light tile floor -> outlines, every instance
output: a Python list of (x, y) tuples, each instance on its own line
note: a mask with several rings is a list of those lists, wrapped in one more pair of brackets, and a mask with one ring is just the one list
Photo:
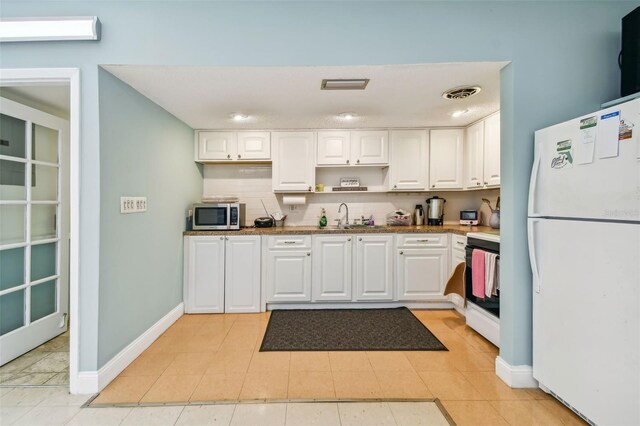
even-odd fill
[(330, 425), (449, 425), (445, 417), (434, 402), (359, 402), (305, 403), (301, 402), (277, 403), (226, 403), (211, 405), (187, 405), (132, 407), (82, 408), (88, 397), (71, 396), (64, 388), (23, 388), (12, 388), (0, 396), (0, 425), (8, 425), (135, 425), (139, 426), (146, 425), (283, 425), (297, 426)]
[(68, 386), (69, 382), (69, 331), (62, 334), (8, 363), (0, 367), (0, 387), (9, 386), (20, 386), (24, 385), (33, 386)]
[(439, 399), (457, 424), (511, 424), (515, 425), (558, 424), (584, 424), (577, 416), (552, 397), (537, 389), (511, 389), (494, 374), (497, 348), (466, 325), (463, 317), (451, 310), (412, 311), (447, 347), (449, 351), (360, 352), (258, 352), (269, 318), (269, 313), (255, 314), (184, 315), (172, 326), (102, 392), (91, 404), (146, 403), (262, 400), (316, 400)]

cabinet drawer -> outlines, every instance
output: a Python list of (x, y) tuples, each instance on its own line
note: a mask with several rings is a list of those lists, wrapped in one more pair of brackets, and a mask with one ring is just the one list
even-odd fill
[(440, 247), (445, 248), (448, 246), (447, 242), (448, 234), (399, 234), (398, 237), (398, 247)]
[(311, 247), (311, 235), (279, 235), (277, 236), (269, 236), (268, 241), (268, 249), (275, 249), (284, 248), (291, 249), (291, 248), (310, 249)]
[(464, 251), (466, 246), (467, 240), (467, 239), (466, 235), (462, 235), (452, 234), (452, 249), (456, 250), (460, 250)]

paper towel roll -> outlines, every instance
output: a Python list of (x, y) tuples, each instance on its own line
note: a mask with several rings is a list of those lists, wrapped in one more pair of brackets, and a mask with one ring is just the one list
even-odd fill
[(283, 196), (283, 204), (286, 205), (302, 205), (306, 204), (306, 198), (303, 194), (303, 196)]

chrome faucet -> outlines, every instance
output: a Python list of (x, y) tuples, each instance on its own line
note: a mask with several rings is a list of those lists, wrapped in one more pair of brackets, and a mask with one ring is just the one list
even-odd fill
[(343, 203), (340, 204), (338, 211), (339, 215), (341, 213), (341, 209), (343, 205), (344, 206), (346, 210), (346, 224), (344, 225), (348, 226), (349, 224), (349, 212), (347, 204), (343, 202)]

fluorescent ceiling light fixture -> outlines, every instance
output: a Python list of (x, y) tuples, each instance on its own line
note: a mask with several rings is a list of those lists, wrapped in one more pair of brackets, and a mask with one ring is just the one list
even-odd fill
[(338, 113), (338, 118), (345, 120), (352, 120), (356, 118), (357, 116), (357, 114), (352, 112), (344, 112), (339, 114)]
[(321, 85), (321, 90), (364, 90), (369, 82), (369, 79), (363, 78), (361, 79), (323, 79)]
[(455, 111), (450, 115), (454, 118), (460, 117), (468, 112), (468, 109), (462, 109), (464, 110), (459, 110)]
[(231, 113), (230, 116), (234, 121), (243, 121), (247, 119), (248, 119), (249, 116), (247, 114), (239, 113)]
[(43, 41), (89, 40), (100, 40), (100, 20), (95, 16), (84, 16), (82, 17), (46, 17), (24, 18), (4, 18), (0, 19), (0, 42)]

